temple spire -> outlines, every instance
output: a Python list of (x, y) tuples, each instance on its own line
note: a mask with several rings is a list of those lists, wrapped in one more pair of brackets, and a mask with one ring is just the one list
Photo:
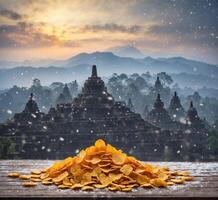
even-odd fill
[(175, 90), (174, 95), (171, 100), (170, 103), (168, 110), (169, 113), (171, 117), (174, 121), (179, 121), (185, 117), (185, 113), (184, 109), (181, 104), (179, 96), (178, 96), (176, 91)]
[(193, 102), (191, 100), (190, 104), (190, 108), (193, 108)]
[(128, 105), (127, 105), (132, 112), (134, 112), (134, 107), (132, 103), (131, 98), (129, 98), (128, 101)]
[(97, 77), (97, 69), (96, 65), (93, 65), (92, 68), (92, 77)]
[(30, 93), (29, 100), (33, 100), (33, 95), (34, 97), (33, 93)]

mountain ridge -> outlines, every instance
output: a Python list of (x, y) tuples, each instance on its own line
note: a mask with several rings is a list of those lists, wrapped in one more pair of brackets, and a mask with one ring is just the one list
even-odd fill
[(218, 75), (218, 68), (214, 65), (181, 57), (162, 58), (158, 58), (146, 57), (141, 59), (137, 59), (128, 57), (121, 57), (116, 55), (111, 52), (94, 52), (92, 53), (81, 53), (74, 56), (68, 59), (51, 63), (48, 67), (36, 67), (28, 66), (30, 67), (23, 66), (7, 69), (0, 69), (0, 84), (2, 88), (10, 87), (16, 84), (19, 85), (30, 85), (32, 79), (37, 78), (41, 79), (45, 84), (48, 84), (55, 81), (69, 82), (76, 79), (83, 80), (87, 78), (90, 74), (90, 69), (91, 65), (96, 64), (98, 67), (98, 72), (100, 76), (109, 76), (114, 73), (118, 73), (119, 74), (124, 73), (128, 74), (137, 73), (142, 74), (148, 71), (153, 74), (155, 74), (163, 71), (170, 74), (176, 74), (185, 73), (196, 76), (199, 75), (215, 79), (217, 79)]

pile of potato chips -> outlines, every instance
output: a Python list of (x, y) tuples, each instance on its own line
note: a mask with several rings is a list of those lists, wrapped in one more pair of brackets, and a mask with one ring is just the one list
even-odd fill
[(25, 180), (22, 184), (23, 186), (28, 187), (36, 186), (38, 181), (45, 185), (56, 185), (61, 189), (71, 189), (92, 190), (95, 188), (106, 188), (112, 191), (130, 191), (134, 188), (141, 187), (145, 188), (160, 187), (165, 187), (184, 183), (193, 179), (187, 171), (171, 171), (166, 167), (156, 166), (139, 161), (135, 158), (127, 155), (121, 151), (106, 143), (100, 139), (95, 142), (95, 146), (89, 147), (81, 151), (76, 157), (69, 157), (62, 161), (58, 161), (48, 168), (39, 170), (37, 169), (31, 171), (31, 174), (25, 175), (21, 175), (18, 173), (9, 173), (8, 176)]

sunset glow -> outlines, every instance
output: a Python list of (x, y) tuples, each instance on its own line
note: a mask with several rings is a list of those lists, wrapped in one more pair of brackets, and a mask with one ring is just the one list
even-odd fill
[(9, 0), (11, 1), (0, 0), (0, 59), (22, 60), (27, 59), (43, 58), (64, 59), (81, 52), (86, 52), (103, 51), (111, 47), (123, 45), (133, 45), (138, 48), (147, 56), (184, 56), (217, 64), (218, 62), (216, 54), (217, 53), (218, 27), (217, 22), (218, 18), (217, 13), (217, 1), (210, 1), (209, 5), (207, 1), (196, 1), (192, 7), (188, 7), (188, 1), (164, 1), (148, 0), (139, 0), (135, 1), (127, 0), (112, 1), (100, 0), (38, 0), (34, 1), (30, 0)]

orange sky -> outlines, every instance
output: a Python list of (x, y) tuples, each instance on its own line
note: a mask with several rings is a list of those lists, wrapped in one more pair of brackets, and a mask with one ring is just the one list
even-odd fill
[[(217, 50), (217, 46), (212, 44), (217, 43), (217, 32), (206, 28), (199, 30), (199, 22), (196, 18), (192, 18), (191, 13), (187, 18), (187, 13), (186, 5), (176, 5), (175, 2), (151, 0), (80, 0), (9, 0), (11, 1), (0, 0), (0, 59), (10, 59), (15, 60), (52, 58), (53, 59), (64, 59), (81, 52), (85, 52), (102, 51), (113, 46), (128, 45), (133, 45), (140, 49), (145, 55), (158, 56), (185, 56), (191, 58), (207, 61), (213, 63), (218, 63), (216, 54)], [(196, 24), (197, 32), (194, 25), (190, 30), (190, 24)], [(193, 9), (197, 9), (198, 4)]]

